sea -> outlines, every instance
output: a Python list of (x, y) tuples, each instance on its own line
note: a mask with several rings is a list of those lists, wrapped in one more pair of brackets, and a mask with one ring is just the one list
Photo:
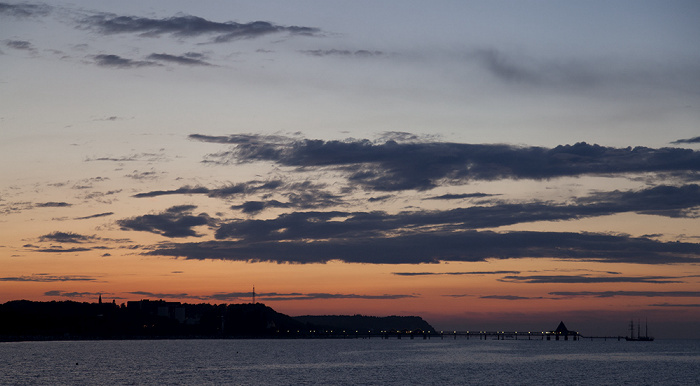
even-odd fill
[(493, 340), (438, 338), (427, 339), (231, 339), (209, 340), (132, 340), (0, 342), (0, 385), (340, 385), (700, 385), (700, 340), (658, 340), (651, 342), (633, 342), (610, 340), (547, 341), (543, 340)]

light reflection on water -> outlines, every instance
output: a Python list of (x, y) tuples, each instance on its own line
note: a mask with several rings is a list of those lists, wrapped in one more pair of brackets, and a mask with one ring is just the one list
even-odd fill
[(437, 340), (348, 339), (344, 340), (181, 340), (135, 341), (34, 342), (0, 343), (0, 384), (225, 384), (248, 385), (273, 384), (608, 384), (700, 384), (700, 341), (619, 342), (615, 341), (523, 341)]

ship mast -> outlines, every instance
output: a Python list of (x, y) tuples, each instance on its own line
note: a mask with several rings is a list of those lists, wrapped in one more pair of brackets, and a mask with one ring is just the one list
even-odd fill
[(630, 339), (634, 339), (634, 327), (633, 320), (630, 320)]
[(638, 327), (637, 325), (638, 330), (638, 334), (637, 336), (638, 338), (641, 337), (641, 326), (640, 326), (641, 324), (639, 320), (638, 321)]

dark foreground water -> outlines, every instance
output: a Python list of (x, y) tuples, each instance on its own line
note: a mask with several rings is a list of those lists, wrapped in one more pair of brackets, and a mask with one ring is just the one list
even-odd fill
[(44, 384), (49, 385), (101, 384), (110, 385), (170, 384), (297, 385), (308, 384), (447, 385), (451, 384), (520, 385), (604, 384), (615, 385), (700, 385), (700, 341), (619, 342), (615, 341), (488, 341), (460, 339), (430, 340), (386, 339), (323, 340), (179, 340), (133, 341), (72, 341), (0, 343), (0, 385)]

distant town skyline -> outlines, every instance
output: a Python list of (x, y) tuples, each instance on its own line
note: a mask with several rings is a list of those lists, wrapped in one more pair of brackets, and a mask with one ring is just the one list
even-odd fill
[(0, 302), (18, 299), (123, 302), (145, 298), (194, 303), (245, 303), (254, 298), (287, 315), (418, 315), (440, 330), (541, 328), (565, 320), (568, 327), (595, 335), (624, 335), (630, 320), (649, 319), (650, 333), (660, 338), (687, 336), (700, 319), (700, 49), (695, 41), (700, 34), (700, 4), (694, 1), (495, 1), (353, 1), (139, 1), (0, 2)]

